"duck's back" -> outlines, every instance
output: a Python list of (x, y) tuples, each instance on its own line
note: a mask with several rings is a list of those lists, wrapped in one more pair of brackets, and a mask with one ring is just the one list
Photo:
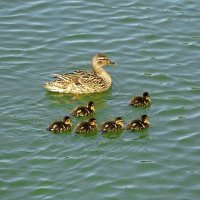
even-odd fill
[(64, 93), (78, 94), (91, 93), (102, 92), (107, 90), (110, 86), (110, 85), (103, 80), (103, 78), (95, 74), (93, 73), (95, 72), (76, 71), (77, 72), (67, 74), (63, 74), (59, 75), (59, 74), (54, 75), (54, 78), (58, 78), (57, 79), (51, 82), (48, 82), (44, 84), (44, 86), (47, 90), (55, 92)]

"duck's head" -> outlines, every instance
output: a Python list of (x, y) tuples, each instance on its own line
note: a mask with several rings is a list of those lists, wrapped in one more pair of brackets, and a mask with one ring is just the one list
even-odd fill
[(96, 126), (97, 124), (96, 119), (94, 118), (90, 118), (89, 120), (89, 124), (92, 126)]
[(65, 116), (63, 119), (63, 123), (67, 125), (72, 125), (72, 122), (70, 117), (69, 116)]
[(124, 122), (121, 117), (116, 117), (114, 121), (115, 121), (116, 124), (121, 126), (122, 127), (123, 127), (125, 123)]
[(108, 65), (114, 65), (118, 64), (112, 61), (104, 54), (96, 54), (92, 59), (92, 63), (91, 63), (93, 67), (96, 67), (101, 68)]
[(94, 102), (90, 101), (88, 104), (88, 108), (93, 111), (95, 111), (95, 107)]
[(150, 124), (149, 119), (147, 115), (142, 115), (141, 118), (142, 122), (146, 124)]
[(143, 95), (143, 96), (145, 99), (150, 101), (151, 99), (151, 98), (148, 92), (144, 92)]

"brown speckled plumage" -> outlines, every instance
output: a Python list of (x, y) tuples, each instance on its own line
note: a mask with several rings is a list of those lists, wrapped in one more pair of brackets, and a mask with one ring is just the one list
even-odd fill
[(61, 74), (54, 74), (53, 77), (57, 79), (51, 82), (46, 82), (44, 85), (45, 88), (50, 91), (55, 92), (63, 93), (80, 94), (92, 93), (101, 92), (108, 90), (111, 86), (112, 80), (110, 76), (103, 68), (104, 66), (109, 65), (114, 65), (115, 63), (109, 60), (106, 55), (102, 54), (97, 54), (93, 57), (92, 62), (92, 69), (94, 69), (90, 72), (81, 70), (72, 72), (73, 73)]

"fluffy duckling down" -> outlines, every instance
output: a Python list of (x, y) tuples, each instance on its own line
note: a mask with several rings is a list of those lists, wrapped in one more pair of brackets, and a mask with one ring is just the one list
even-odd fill
[(80, 122), (82, 123), (78, 124), (75, 130), (76, 135), (77, 134), (84, 133), (89, 133), (97, 130), (97, 123), (95, 118), (90, 118), (89, 121), (85, 122)]
[(102, 124), (101, 129), (101, 131), (105, 133), (110, 132), (116, 131), (120, 130), (124, 128), (124, 124), (125, 124), (121, 117), (117, 117), (112, 121), (106, 121), (106, 122)]
[(134, 131), (142, 130), (148, 128), (150, 125), (149, 119), (147, 115), (143, 115), (142, 114), (141, 119), (137, 119), (133, 120), (128, 124), (126, 128), (129, 130)]
[(80, 106), (74, 109), (71, 113), (73, 116), (79, 117), (84, 116), (88, 116), (92, 114), (95, 110), (95, 107), (94, 102), (90, 101), (87, 106)]
[(136, 96), (131, 99), (130, 104), (131, 105), (135, 107), (141, 107), (150, 106), (151, 100), (151, 98), (148, 92), (144, 92), (143, 95), (144, 96)]
[(56, 121), (51, 124), (47, 129), (49, 131), (53, 131), (54, 133), (63, 132), (69, 130), (72, 126), (72, 122), (70, 117), (69, 116), (65, 116), (63, 119), (63, 121)]

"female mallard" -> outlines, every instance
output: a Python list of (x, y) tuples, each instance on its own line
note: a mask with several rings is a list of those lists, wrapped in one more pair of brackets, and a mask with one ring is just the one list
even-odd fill
[(83, 116), (88, 116), (92, 114), (95, 110), (95, 106), (93, 102), (89, 102), (87, 106), (80, 106), (74, 109), (71, 114), (74, 116), (78, 116), (76, 117)]
[(72, 73), (64, 74), (53, 74), (54, 78), (58, 78), (57, 79), (51, 82), (45, 82), (44, 87), (48, 90), (54, 92), (64, 93), (79, 94), (101, 92), (108, 90), (111, 86), (112, 80), (109, 74), (105, 71), (103, 67), (107, 65), (115, 65), (116, 63), (109, 60), (107, 56), (103, 54), (96, 54), (93, 58), (91, 63), (92, 69), (91, 73), (86, 71), (80, 70), (82, 71), (76, 71)]
[(140, 107), (149, 106), (151, 102), (151, 100), (150, 96), (148, 92), (144, 92), (143, 95), (144, 96), (139, 96), (133, 97), (130, 103), (130, 105), (134, 106), (135, 107)]
[(69, 116), (65, 116), (63, 119), (63, 121), (56, 121), (51, 124), (47, 129), (49, 131), (53, 131), (54, 133), (63, 132), (69, 130), (72, 126), (72, 122)]
[(117, 117), (113, 120), (115, 121), (108, 121), (104, 123), (101, 127), (101, 131), (105, 133), (113, 131), (117, 131), (123, 129), (125, 123), (124, 122), (121, 117)]
[(148, 128), (150, 124), (149, 119), (147, 115), (142, 115), (141, 118), (141, 120), (139, 119), (132, 120), (127, 126), (126, 128), (133, 131), (142, 130)]
[(75, 128), (75, 132), (76, 134), (85, 133), (89, 133), (94, 131), (97, 130), (97, 126), (96, 119), (94, 118), (90, 118), (88, 122), (83, 122), (77, 125), (76, 130)]

